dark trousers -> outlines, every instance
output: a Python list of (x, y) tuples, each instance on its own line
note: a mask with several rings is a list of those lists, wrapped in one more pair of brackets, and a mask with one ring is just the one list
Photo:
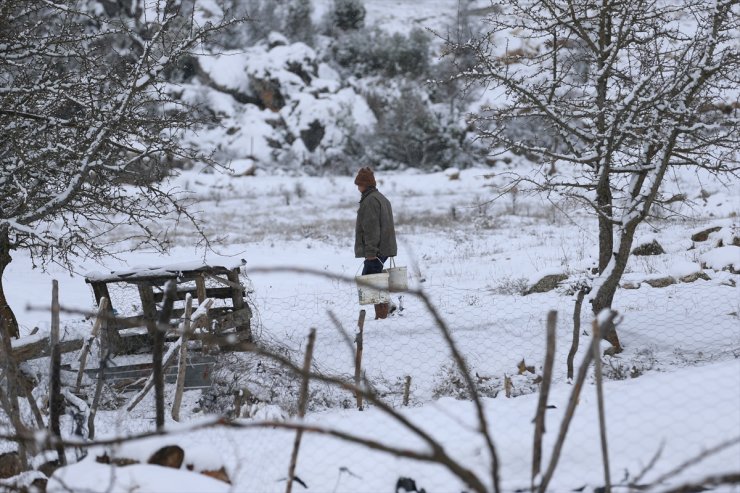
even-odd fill
[(362, 275), (375, 274), (383, 272), (383, 265), (387, 258), (387, 257), (378, 256), (378, 258), (370, 260), (364, 260), (364, 264), (361, 276)]

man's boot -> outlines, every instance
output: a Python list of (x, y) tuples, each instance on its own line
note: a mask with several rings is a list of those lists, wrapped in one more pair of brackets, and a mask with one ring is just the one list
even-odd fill
[(389, 307), (388, 303), (382, 303), (380, 304), (376, 304), (374, 305), (375, 311), (375, 319), (386, 319), (388, 315)]

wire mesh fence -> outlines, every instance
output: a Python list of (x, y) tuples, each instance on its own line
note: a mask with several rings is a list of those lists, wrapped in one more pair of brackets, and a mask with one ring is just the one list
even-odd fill
[[(525, 491), (540, 483), (556, 456), (558, 461), (547, 491), (598, 490), (607, 484), (602, 464), (609, 463), (611, 484), (627, 491), (652, 490), (705, 479), (709, 473), (740, 472), (740, 297), (731, 275), (655, 287), (645, 284), (620, 290), (613, 304), (622, 351), (617, 353), (603, 340), (598, 351), (604, 385), (606, 441), (602, 441), (594, 367), (588, 366), (584, 387), (577, 395), (579, 368), (590, 351), (594, 317), (587, 298), (577, 313), (578, 285), (563, 285), (546, 292), (523, 295), (520, 285), (477, 286), (415, 280), (420, 292), (391, 293), (391, 315), (376, 321), (372, 305), (359, 306), (357, 285), (330, 277), (267, 272), (242, 278), (253, 311), (252, 330), (258, 350), (215, 352), (210, 388), (185, 393), (183, 416), (187, 421), (204, 415), (227, 415), (238, 426), (194, 431), (176, 437), (177, 443), (202, 456), (218, 456), (226, 463), (235, 491), (285, 491), (296, 434), (295, 422), (314, 430), (304, 434), (295, 467), (296, 491), (479, 491), (463, 474), (468, 471), (489, 491)], [(123, 412), (132, 389), (106, 387), (96, 428), (108, 434), (141, 433), (151, 428), (153, 395), (131, 412)], [(109, 292), (119, 318), (141, 313), (136, 287), (121, 285)], [(542, 465), (532, 478), (535, 420), (544, 381), (552, 381), (543, 412)], [(304, 420), (299, 419), (301, 385), (307, 376), (300, 373), (311, 329), (316, 330)], [(549, 312), (556, 312), (553, 370), (545, 372), (547, 321)], [(494, 464), (473, 397), (480, 399), (498, 459)], [(556, 452), (566, 422), (571, 427), (560, 451)], [(166, 384), (167, 407), (172, 405), (174, 385)], [(464, 357), (469, 383), (452, 349)], [(128, 362), (151, 359), (148, 354), (127, 357)], [(65, 416), (63, 430), (72, 426), (73, 416)], [(64, 361), (74, 367), (75, 353), (69, 353)], [(567, 367), (570, 353), (574, 353), (573, 371)], [(101, 358), (95, 345), (90, 360)], [(576, 412), (569, 422), (569, 403)], [(119, 448), (109, 453), (125, 454), (125, 448)]]
[[(621, 289), (614, 305), (623, 352), (610, 355), (606, 341), (601, 346), (612, 482), (637, 487), (651, 472), (654, 479), (678, 466), (673, 475), (681, 475), (689, 458), (740, 434), (740, 397), (735, 366), (712, 366), (740, 358), (740, 297), (732, 282), (701, 281), (656, 288)], [(438, 322), (424, 300), (412, 294), (391, 294), (392, 316), (376, 321), (372, 305), (359, 307), (355, 285), (325, 282), (324, 290), (280, 296), (256, 292), (253, 297), (260, 341), (301, 359), (311, 327), (318, 331), (313, 354), (313, 371), (355, 382), (360, 344), (362, 380), (383, 402), (412, 418), (475, 469), (487, 469), (485, 445), (477, 431), (468, 388)], [(513, 491), (528, 488), (537, 393), (541, 389), (546, 349), (546, 320), (549, 310), (557, 311), (555, 362), (551, 377), (554, 391), (549, 410), (545, 448), (553, 446), (573, 383), (566, 364), (574, 337), (575, 293), (564, 289), (522, 296), (485, 288), (462, 288), (441, 284), (421, 284), (432, 309), (437, 311), (464, 357), (478, 393), (491, 415), (491, 430), (500, 450), (502, 490)], [(322, 436), (310, 436), (305, 446), (311, 451), (300, 459), (296, 474), (310, 484), (336, 484), (334, 491), (372, 491), (384, 484), (387, 491), (397, 478), (414, 476), (427, 491), (457, 491), (444, 466), (414, 465), (388, 454), (362, 452), (363, 448)], [(579, 398), (573, 436), (565, 441), (552, 492), (604, 484), (593, 373), (589, 371), (584, 392)], [(357, 431), (366, 437), (425, 448), (415, 437), (365, 401), (361, 407), (353, 392), (311, 381), (308, 404), (314, 420), (324, 423), (342, 409), (337, 427)], [(278, 371), (270, 373), (268, 360), (259, 358), (243, 366), (231, 359), (222, 368), (249, 397), (239, 416), (254, 419), (271, 417), (269, 408), (286, 418), (298, 407), (298, 376), (287, 378)], [(290, 435), (281, 430), (248, 432), (259, 457), (247, 453), (240, 458), (249, 484), (256, 488), (280, 491), (287, 472)], [(593, 315), (586, 300), (580, 315), (580, 344), (575, 359), (576, 372), (584, 354), (590, 350)], [(729, 456), (708, 457), (696, 462), (719, 462), (729, 470), (738, 471), (737, 441)], [(363, 307), (367, 311), (360, 338), (358, 323)], [(635, 387), (628, 382), (641, 378), (645, 383)], [(691, 419), (694, 408), (702, 419)], [(243, 372), (234, 377), (235, 366)]]

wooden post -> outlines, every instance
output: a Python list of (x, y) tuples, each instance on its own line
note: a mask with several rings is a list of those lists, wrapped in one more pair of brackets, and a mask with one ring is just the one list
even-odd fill
[[(50, 363), (50, 383), (49, 398), (50, 412), (49, 425), (51, 436), (57, 440), (61, 440), (60, 426), (59, 419), (64, 410), (64, 402), (61, 393), (61, 355), (59, 349), (59, 317), (60, 307), (59, 302), (58, 281), (53, 279), (52, 284), (51, 325), (50, 342), (50, 350), (51, 354)], [(66, 465), (66, 458), (63, 446), (59, 443), (56, 448), (60, 465)]]
[[(302, 383), (300, 391), (298, 410), (298, 415), (299, 419), (304, 419), (308, 398), (308, 394), (309, 378), (310, 374), (312, 357), (316, 334), (316, 329), (311, 329), (308, 340), (304, 361), (302, 376)], [(302, 437), (303, 430), (297, 429), (290, 464), (286, 489), (286, 493), (291, 493), (293, 481), (294, 480), (298, 454)]]
[(405, 379), (403, 395), (403, 406), (408, 406), (410, 394), (411, 376), (406, 376)]
[(545, 432), (545, 416), (550, 387), (552, 379), (552, 371), (554, 364), (556, 337), (557, 312), (553, 310), (548, 313), (547, 320), (546, 353), (545, 359), (537, 409), (535, 419), (535, 427), (533, 451), (531, 485), (531, 491), (534, 491), (535, 486), (534, 482), (540, 471), (541, 465), (542, 437)]
[(108, 317), (102, 317), (101, 322), (101, 338), (98, 376), (93, 401), (88, 418), (88, 437), (90, 440), (94, 439), (95, 433), (95, 417), (101, 398), (103, 385), (105, 380), (105, 369), (109, 352), (109, 342)]
[(31, 381), (25, 378), (21, 375), (21, 379), (23, 380), (20, 384), (26, 396), (27, 401), (36, 421), (38, 428), (42, 429), (46, 427), (43, 417), (39, 409), (35, 399), (32, 393), (33, 385)]
[(200, 305), (206, 298), (206, 288), (204, 275), (200, 274), (195, 277), (197, 298)]
[(164, 393), (164, 372), (163, 363), (164, 345), (166, 333), (169, 327), (170, 317), (176, 297), (177, 285), (175, 281), (171, 280), (166, 283), (164, 297), (162, 304), (162, 309), (159, 316), (154, 337), (153, 364), (153, 372), (155, 393), (156, 411), (156, 425), (159, 430), (163, 429), (165, 424)]
[[(144, 397), (154, 385), (154, 377), (152, 374), (147, 381), (143, 389), (135, 396), (130, 400), (127, 406), (127, 411), (132, 411)], [(181, 337), (170, 347), (162, 365), (163, 372), (174, 362), (175, 358), (179, 353), (180, 347), (183, 342), (183, 338)], [(208, 311), (213, 303), (213, 299), (207, 298), (191, 316), (191, 320), (194, 324), (196, 322), (201, 318), (207, 318)], [(191, 325), (191, 334), (193, 325)]]
[[(157, 323), (157, 313), (152, 286), (148, 283), (140, 283), (138, 287), (139, 292), (142, 303), (143, 314), (146, 322), (148, 332), (153, 342), (152, 356), (153, 366), (153, 381), (156, 388), (156, 384), (162, 376), (162, 354), (163, 350), (161, 338), (157, 337), (158, 330)], [(156, 425), (159, 430), (160, 427), (160, 417), (158, 408), (155, 413), (156, 417)], [(157, 389), (155, 388), (155, 401), (158, 402), (157, 393)], [(162, 425), (163, 423), (163, 415), (162, 417)]]
[(573, 333), (572, 344), (567, 359), (567, 378), (572, 380), (573, 376), (573, 361), (579, 345), (580, 327), (580, 320), (582, 304), (586, 293), (586, 288), (581, 288), (578, 294), (574, 309), (573, 320)]
[[(205, 301), (207, 294), (205, 282), (205, 278), (203, 274), (199, 274), (195, 277), (196, 289), (196, 293), (199, 306)], [(201, 347), (201, 351), (203, 354), (207, 354), (211, 353), (212, 347), (211, 349), (212, 343), (207, 340), (203, 340)], [(193, 330), (194, 330), (200, 327), (205, 327), (210, 330), (209, 324), (207, 316), (203, 321), (199, 321), (191, 325)]]
[(100, 300), (96, 319), (93, 326), (90, 337), (85, 341), (80, 355), (80, 364), (75, 387), (75, 393), (78, 393), (80, 390), (83, 376), (86, 365), (86, 361), (93, 341), (98, 335), (103, 319), (106, 315), (108, 304), (108, 299), (104, 297)]
[(239, 268), (228, 271), (226, 275), (228, 280), (230, 281), (229, 287), (231, 287), (232, 291), (232, 300), (234, 309), (237, 310), (244, 308), (244, 290), (239, 281)]
[(164, 384), (163, 355), (165, 334), (176, 295), (176, 282), (168, 281), (165, 286), (165, 291), (162, 310), (158, 318), (151, 284), (143, 283), (138, 286), (148, 330), (153, 340), (152, 360), (153, 364), (153, 383), (155, 390), (156, 422), (157, 429), (162, 429), (164, 425)]
[[(26, 428), (20, 417), (20, 408), (18, 400), (18, 379), (17, 377), (18, 371), (13, 354), (10, 333), (6, 326), (0, 326), (0, 357), (0, 365), (4, 366), (7, 383), (7, 396), (0, 384), (0, 404), (8, 416), (12, 424), (16, 434), (20, 435), (26, 432)], [(28, 449), (33, 447), (27, 447), (25, 441), (18, 441), (18, 454), (22, 470), (28, 470)], [(6, 325), (7, 323), (0, 313), (0, 324)]]
[(598, 406), (601, 447), (605, 482), (604, 493), (611, 493), (611, 488), (610, 469), (606, 431), (605, 410), (603, 394), (600, 342), (602, 337), (602, 328), (596, 320), (593, 324), (592, 347), (594, 362), (594, 374), (596, 382), (596, 387)]
[(179, 414), (181, 405), (182, 397), (184, 390), (185, 375), (187, 360), (187, 342), (191, 331), (192, 297), (189, 293), (186, 296), (183, 329), (181, 337), (182, 340), (180, 348), (179, 361), (176, 388), (172, 411), (172, 418), (176, 421), (180, 420)]
[[(364, 323), (366, 312), (363, 308), (360, 312), (358, 323), (359, 332), (356, 335), (355, 342), (357, 346), (355, 358), (355, 385), (359, 388), (362, 382), (362, 364), (363, 342), (363, 337)], [(362, 395), (358, 390), (356, 393), (356, 398), (358, 410), (363, 411), (363, 400)]]
[[(227, 273), (227, 279), (229, 280), (232, 291), (232, 300), (234, 311), (242, 310), (245, 308), (244, 295), (244, 289), (240, 283), (239, 278), (239, 268), (235, 268)], [(249, 324), (237, 326), (237, 332), (242, 332), (240, 335), (240, 339), (252, 343), (251, 322)]]
[(243, 389), (239, 389), (234, 392), (234, 418), (237, 419), (241, 417), (241, 410), (243, 403)]
[[(583, 385), (587, 375), (589, 367), (593, 359), (593, 351), (586, 351), (582, 362), (573, 384), (573, 388), (571, 394), (564, 416), (561, 421), (559, 433), (552, 451), (548, 467), (543, 475), (538, 488), (539, 493), (545, 493), (561, 455), (562, 447), (575, 411)], [(607, 323), (612, 323), (613, 317), (617, 314), (613, 311)], [(599, 323), (595, 319), (593, 325)]]
[(123, 342), (117, 330), (115, 330), (116, 326), (112, 302), (106, 282), (90, 282), (98, 307), (104, 297), (108, 300), (106, 313), (107, 317), (107, 327), (112, 330), (103, 338), (107, 337), (108, 350), (113, 351), (114, 348), (121, 348)]

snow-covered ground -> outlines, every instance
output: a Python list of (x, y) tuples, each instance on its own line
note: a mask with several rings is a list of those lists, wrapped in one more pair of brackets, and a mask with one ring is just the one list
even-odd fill
[[(571, 386), (566, 379), (566, 357), (571, 343), (574, 297), (566, 287), (594, 263), (596, 241), (593, 220), (564, 204), (551, 204), (534, 197), (504, 195), (493, 203), (511, 168), (465, 169), (455, 181), (447, 173), (421, 174), (410, 172), (378, 175), (379, 187), (393, 203), (400, 246), (398, 263), (409, 266), (411, 285), (424, 290), (445, 319), (479, 383), (501, 461), (501, 482), (507, 492), (528, 486), (538, 376), (544, 360), (546, 311), (558, 309), (557, 352), (544, 455), (547, 462)], [(655, 219), (639, 231), (637, 244), (657, 240), (667, 252), (661, 256), (633, 257), (624, 280), (638, 289), (619, 289), (614, 307), (623, 317), (618, 329), (625, 351), (614, 357), (604, 356), (609, 447), (613, 482), (634, 478), (663, 445), (659, 460), (644, 479), (647, 483), (708, 448), (740, 434), (740, 340), (738, 275), (722, 269), (740, 265), (740, 247), (727, 246), (737, 234), (738, 183), (727, 187), (704, 180), (704, 193), (690, 192), (683, 219)], [(350, 338), (354, 337), (359, 309), (355, 287), (333, 279), (292, 273), (249, 272), (271, 267), (309, 268), (352, 278), (362, 263), (352, 255), (354, 217), (358, 195), (350, 177), (233, 176), (186, 172), (174, 181), (196, 197), (208, 235), (222, 239), (207, 256), (214, 263), (246, 259), (260, 338), (302, 354), (310, 327), (318, 330), (315, 359), (318, 369), (352, 378), (354, 356), (327, 313), (333, 312)], [(470, 402), (453, 400), (463, 394), (444, 342), (422, 302), (408, 295), (392, 297), (402, 310), (385, 321), (368, 320), (365, 326), (363, 366), (369, 379), (386, 400), (442, 442), (449, 454), (487, 480), (487, 455), (473, 429), (474, 416)], [(397, 459), (323, 437), (305, 436), (297, 471), (312, 491), (391, 491), (399, 475), (413, 478), (428, 491), (459, 491), (464, 487), (440, 467)], [(167, 257), (141, 251), (126, 253), (101, 265), (82, 261), (75, 275), (34, 270), (22, 254), (14, 259), (3, 280), (25, 335), (36, 325), (45, 331), (49, 324), (46, 312), (24, 310), (27, 304), (49, 306), (52, 276), (60, 280), (62, 305), (90, 309), (94, 298), (81, 273), (197, 260), (205, 254), (194, 246), (193, 233), (184, 226), (171, 234), (174, 247)], [(186, 457), (204, 453), (227, 468), (236, 491), (283, 491), (293, 434), (274, 430), (213, 430), (183, 434), (143, 446), (143, 455), (173, 441), (186, 449)], [(602, 484), (594, 386), (588, 379), (551, 490), (558, 491)], [(375, 407), (357, 412), (351, 394), (315, 387), (307, 420), (404, 446), (422, 447)], [(153, 404), (150, 396), (130, 415), (112, 410), (99, 413), (96, 429), (99, 437), (152, 429)], [(737, 443), (663, 485), (740, 469), (740, 447)], [(78, 468), (94, 469), (93, 454), (84, 462), (59, 473), (64, 484), (106, 491), (106, 471), (77, 475)], [(146, 466), (117, 475), (120, 491), (128, 491), (132, 480), (158, 491), (180, 491), (179, 481), (147, 483)], [(566, 273), (570, 280), (556, 290), (522, 296), (520, 292), (544, 274)], [(701, 271), (709, 278), (654, 289), (644, 281), (669, 275), (677, 278)], [(67, 332), (89, 330), (90, 322), (69, 313), (62, 318)], [(198, 390), (186, 393), (183, 415), (198, 419)], [(287, 411), (264, 404), (253, 409), (255, 418), (287, 417)], [(704, 242), (691, 242), (691, 234), (711, 226), (722, 226)], [(401, 407), (404, 377), (411, 376), (410, 407)], [(582, 314), (582, 331), (589, 332), (591, 316), (586, 304)], [(197, 488), (221, 491), (223, 483), (199, 482)], [(511, 398), (505, 397), (504, 378), (512, 379)], [(519, 374), (518, 365), (522, 360), (535, 371)], [(581, 359), (589, 337), (583, 336), (576, 362)], [(679, 179), (670, 186), (686, 190), (688, 183)]]
[[(572, 387), (566, 376), (566, 359), (572, 339), (574, 296), (570, 288), (596, 263), (598, 241), (595, 221), (571, 205), (505, 191), (509, 175), (526, 171), (515, 157), (512, 164), (452, 173), (378, 173), (379, 188), (393, 203), (400, 249), (398, 263), (409, 268), (411, 287), (423, 290), (449, 326), (478, 383), (501, 464), (501, 484), (507, 493), (529, 487), (537, 389), (545, 353), (545, 320), (549, 310), (558, 310), (556, 361), (544, 442), (544, 465), (548, 461)], [(650, 220), (638, 230), (635, 246), (657, 239), (666, 254), (632, 257), (613, 307), (621, 314), (618, 329), (624, 353), (603, 357), (608, 440), (612, 483), (628, 484), (646, 467), (641, 485), (669, 475), (658, 489), (740, 469), (740, 274), (740, 248), (732, 243), (740, 234), (740, 182), (720, 183), (708, 176), (678, 173), (668, 179), (664, 195), (686, 194), (687, 201), (674, 203), (674, 215)], [(284, 347), (301, 361), (310, 328), (318, 329), (314, 358), (317, 369), (352, 379), (355, 356), (329, 315), (334, 314), (352, 341), (360, 308), (355, 285), (327, 277), (264, 271), (273, 267), (307, 268), (350, 278), (359, 273), (362, 261), (353, 258), (354, 219), (359, 197), (351, 177), (266, 175), (259, 166), (255, 177), (186, 171), (172, 181), (194, 199), (213, 249), (203, 252), (192, 229), (183, 223), (168, 233), (173, 246), (167, 256), (145, 251), (126, 251), (128, 231), (120, 229), (121, 253), (101, 264), (81, 259), (72, 275), (53, 265), (43, 272), (19, 251), (2, 279), (25, 338), (38, 326), (40, 337), (48, 332), (50, 299), (52, 279), (59, 279), (62, 306), (91, 310), (95, 300), (83, 276), (88, 272), (206, 260), (215, 264), (244, 258), (259, 340)], [(144, 464), (112, 469), (94, 461), (105, 450), (94, 448), (84, 461), (58, 471), (48, 491), (284, 491), (294, 433), (272, 429), (188, 428), (209, 419), (200, 409), (200, 391), (188, 391), (184, 399), (181, 424), (167, 421), (174, 434), (105, 449), (111, 455), (143, 461), (163, 445), (180, 444), (195, 472), (165, 470)], [(420, 299), (393, 294), (398, 310), (390, 319), (365, 323), (363, 365), (368, 379), (386, 402), (441, 443), (448, 454), (490, 486), (489, 458), (476, 428), (475, 411), (465, 395), (442, 336)], [(410, 477), (429, 492), (460, 492), (466, 487), (442, 467), (394, 457), (326, 437), (304, 435), (296, 473), (308, 487), (295, 485), (294, 492), (392, 492), (399, 477)], [(550, 491), (590, 490), (603, 484), (595, 389), (589, 375)], [(306, 420), (398, 446), (425, 451), (425, 446), (375, 406), (356, 411), (352, 394), (314, 385)], [(220, 145), (226, 156), (252, 156), (232, 164), (237, 173), (270, 158), (271, 112), (235, 105), (230, 97), (211, 90), (211, 105), (240, 131), (227, 139), (221, 126), (197, 135), (203, 145)], [(398, 33), (419, 25), (443, 32), (455, 19), (458, 1), (375, 0), (368, 3), (367, 22)], [(335, 72), (319, 67), (311, 84), (295, 81), (302, 111), (284, 114), (286, 125), (297, 132), (307, 125), (301, 114), (333, 121), (344, 103), (350, 102), (361, 125), (370, 113), (353, 94), (340, 89)], [(238, 91), (245, 71), (279, 67), (296, 52), (273, 53), (257, 47), (248, 55), (203, 59), (217, 83)], [(153, 430), (153, 399), (150, 394), (133, 412), (101, 410), (95, 423), (98, 439)], [(239, 422), (246, 426), (260, 419), (288, 419), (297, 399), (295, 381), (260, 398), (274, 404), (255, 404)], [(547, 274), (566, 274), (569, 279), (553, 291), (523, 295), (523, 291)], [(90, 331), (91, 322), (73, 313), (62, 314), (63, 338)], [(581, 347), (576, 357), (577, 366), (589, 342), (591, 315), (587, 302), (581, 315)], [(137, 312), (135, 296), (113, 292), (114, 304), (120, 311)], [(736, 441), (697, 464), (681, 466), (708, 449), (732, 439)], [(197, 474), (224, 466), (232, 486)], [(692, 233), (720, 226), (706, 241), (691, 241)], [(669, 275), (678, 281), (660, 289), (647, 283)], [(409, 407), (401, 406), (405, 378), (411, 377)], [(315, 1), (315, 21), (327, 10), (330, 0)], [(240, 386), (249, 387), (257, 377), (241, 374)], [(324, 99), (321, 107), (305, 95), (314, 91)], [(706, 277), (685, 283), (679, 279), (699, 273)], [(171, 404), (174, 388), (167, 386), (167, 403)], [(0, 442), (0, 454), (14, 446)], [(64, 357), (74, 367), (76, 354)], [(471, 8), (487, 7), (479, 0)]]

